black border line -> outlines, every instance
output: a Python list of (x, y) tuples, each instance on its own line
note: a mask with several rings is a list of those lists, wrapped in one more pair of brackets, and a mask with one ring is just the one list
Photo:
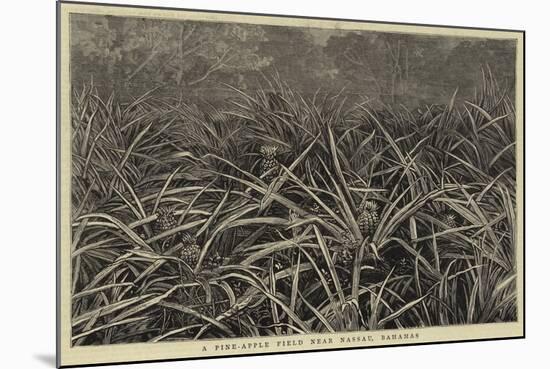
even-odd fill
[[(65, 368), (94, 367), (110, 365), (119, 365), (200, 360), (293, 354), (328, 352), (378, 348), (389, 349), (397, 347), (403, 347), (496, 341), (526, 339), (526, 274), (525, 270), (526, 262), (526, 196), (525, 192), (526, 184), (526, 109), (525, 105), (526, 97), (526, 31), (518, 29), (489, 28), (447, 25), (381, 21), (377, 21), (361, 19), (339, 18), (244, 12), (213, 10), (136, 5), (57, 0), (56, 5), (56, 141), (56, 279), (56, 368)], [(198, 12), (220, 14), (242, 15), (317, 20), (340, 21), (407, 26), (418, 26), (425, 27), (508, 32), (518, 33), (522, 35), (523, 67), (523, 96), (523, 158), (523, 231), (522, 235), (523, 243), (523, 311), (522, 334), (518, 336), (440, 341), (436, 342), (406, 343), (391, 345), (382, 345), (289, 351), (285, 352), (271, 352), (221, 355), (200, 357), (141, 360), (116, 362), (104, 362), (91, 364), (61, 365), (60, 328), (60, 271), (61, 244), (60, 239), (60, 202), (61, 198), (60, 187), (61, 165), (60, 161), (61, 96), (60, 82), (61, 78), (60, 64), (61, 50), (61, 28), (60, 30), (61, 4), (69, 4), (114, 7), (163, 10), (183, 12)]]

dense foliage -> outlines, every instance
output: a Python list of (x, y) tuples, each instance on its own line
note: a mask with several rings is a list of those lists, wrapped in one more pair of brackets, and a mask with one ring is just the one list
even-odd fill
[(236, 97), (221, 108), (193, 105), (180, 98), (156, 97), (152, 91), (127, 104), (118, 103), (114, 94), (103, 101), (93, 85), (74, 91), (72, 99), (72, 224), (72, 343), (78, 345), (363, 330), (512, 321), (516, 320), (515, 135), (515, 107), (488, 73), (476, 97), (457, 107), (453, 98), (447, 105), (424, 106), (411, 112), (403, 108), (374, 109), (367, 104), (347, 104), (345, 97), (319, 94), (307, 99), (282, 83), (273, 81), (253, 95), (234, 89)]

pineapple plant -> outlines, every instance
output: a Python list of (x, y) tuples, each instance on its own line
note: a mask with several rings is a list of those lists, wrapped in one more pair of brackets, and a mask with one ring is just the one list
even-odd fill
[(342, 247), (348, 249), (354, 249), (358, 246), (358, 242), (357, 242), (349, 229), (344, 230), (346, 231), (341, 232)]
[(412, 271), (413, 267), (410, 260), (404, 257), (400, 257), (396, 262), (394, 266), (395, 267), (394, 271), (396, 275), (400, 276), (410, 274)]
[(365, 237), (373, 235), (380, 220), (380, 217), (378, 211), (378, 205), (375, 201), (365, 199), (361, 204), (359, 208), (360, 213), (357, 221), (361, 232)]
[(222, 265), (224, 260), (222, 256), (217, 253), (213, 255), (209, 256), (205, 259), (203, 264), (206, 269), (215, 269)]
[(191, 267), (194, 267), (198, 262), (201, 250), (200, 246), (197, 243), (196, 237), (186, 232), (184, 232), (181, 237), (181, 240), (183, 244), (183, 248), (181, 252), (181, 259), (187, 264)]
[[(342, 286), (347, 286), (350, 281), (350, 273), (354, 258), (354, 252), (358, 245), (358, 243), (349, 230), (346, 230), (341, 233), (341, 243), (334, 245), (330, 245), (329, 248), (332, 253), (332, 259), (336, 268), (339, 281)], [(334, 282), (331, 274), (326, 266), (326, 262), (323, 256), (319, 255), (317, 259), (317, 263), (319, 266), (321, 272), (329, 285), (333, 286)]]
[(320, 206), (315, 202), (310, 206), (308, 210), (313, 214), (315, 215), (319, 215), (320, 213)]
[(456, 228), (457, 226), (457, 222), (456, 217), (454, 214), (450, 213), (445, 213), (440, 220), (449, 228)]
[[(320, 256), (316, 258), (316, 264), (317, 264), (322, 275), (329, 285), (333, 284), (332, 276), (328, 269), (329, 268), (324, 265), (326, 265), (323, 257), (321, 256)], [(314, 277), (317, 278), (317, 276)]]
[(336, 249), (335, 254), (335, 264), (337, 267), (338, 275), (341, 285), (346, 286), (350, 283), (350, 274), (354, 259), (354, 250), (358, 247), (358, 243), (355, 239), (350, 231), (346, 230), (341, 236), (343, 241), (339, 248)]
[(408, 275), (412, 273), (414, 268), (412, 261), (406, 257), (402, 256), (390, 256), (382, 259), (376, 265), (377, 272), (381, 273), (383, 275), (387, 275), (393, 268), (393, 276), (399, 276)]
[(167, 207), (160, 207), (157, 212), (157, 218), (154, 224), (154, 229), (157, 234), (170, 230), (177, 226), (177, 221), (175, 217), (174, 209)]
[[(279, 163), (276, 157), (276, 154), (278, 150), (278, 147), (273, 145), (262, 145), (260, 149), (260, 153), (262, 157), (261, 168), (261, 174), (264, 180), (268, 183), (272, 181), (276, 176), (275, 169), (273, 168), (278, 168)], [(266, 173), (271, 170), (271, 172), (267, 174)]]
[(341, 211), (340, 207), (337, 202), (334, 198), (330, 198), (326, 200), (325, 203), (331, 210), (333, 212), (337, 215), (339, 216), (341, 215)]
[(273, 268), (275, 272), (278, 272), (284, 269), (285, 269), (285, 263), (281, 260), (276, 260), (274, 261), (273, 262)]
[[(177, 221), (175, 216), (174, 209), (170, 207), (160, 207), (157, 211), (157, 218), (153, 226), (154, 231), (157, 235), (177, 227)], [(174, 240), (175, 235), (173, 235), (167, 239), (164, 239), (161, 244), (161, 251), (164, 251), (166, 247), (170, 247)]]
[(300, 207), (306, 211), (307, 211), (308, 215), (315, 216), (319, 216), (321, 213), (321, 209), (320, 207), (314, 200), (310, 199), (306, 199), (300, 203)]
[[(352, 264), (353, 260), (353, 255), (351, 251), (346, 249), (342, 247), (336, 251), (335, 251), (333, 260), (335, 260), (335, 264), (337, 275), (339, 281), (342, 286), (347, 286), (350, 281), (350, 268)], [(320, 256), (316, 258), (316, 262), (319, 267), (319, 270), (323, 276), (329, 286), (333, 287), (335, 285), (331, 274), (327, 266), (323, 257)]]
[(343, 247), (336, 252), (336, 264), (340, 265), (345, 268), (350, 268), (353, 262), (353, 256), (354, 258), (352, 251), (348, 248)]
[(354, 251), (357, 247), (358, 243), (353, 236), (349, 230), (346, 230), (341, 233), (341, 244), (330, 248), (334, 253), (334, 260), (337, 265), (347, 268), (352, 265), (354, 255)]
[(232, 279), (228, 282), (237, 298), (241, 296), (245, 293), (247, 289), (247, 285), (244, 283), (239, 279)]

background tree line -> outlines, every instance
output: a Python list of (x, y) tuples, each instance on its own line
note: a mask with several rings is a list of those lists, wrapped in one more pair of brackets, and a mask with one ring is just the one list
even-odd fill
[(228, 23), (168, 21), (155, 19), (86, 15), (73, 15), (71, 22), (72, 31), (71, 48), (73, 86), (80, 86), (92, 80), (107, 95), (113, 90), (123, 99), (138, 95), (156, 87), (159, 94), (182, 95), (191, 100), (207, 100), (216, 104), (234, 93), (224, 83), (246, 91), (259, 88), (265, 75), (279, 74), (284, 81), (307, 97), (319, 90), (335, 92), (342, 89), (351, 97), (361, 97), (388, 104), (404, 104), (410, 107), (422, 104), (446, 103), (458, 86), (458, 100), (471, 95), (481, 79), (481, 69), (488, 66), (504, 87), (513, 88), (515, 45), (508, 41), (360, 31), (344, 31)]

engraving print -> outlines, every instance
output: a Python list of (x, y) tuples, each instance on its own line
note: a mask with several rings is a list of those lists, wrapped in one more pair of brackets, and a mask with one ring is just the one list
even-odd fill
[(380, 330), (511, 322), (518, 321), (516, 194), (516, 41), (506, 39), (335, 29), (83, 14), (70, 14), (71, 153), (71, 345), (80, 346)]

